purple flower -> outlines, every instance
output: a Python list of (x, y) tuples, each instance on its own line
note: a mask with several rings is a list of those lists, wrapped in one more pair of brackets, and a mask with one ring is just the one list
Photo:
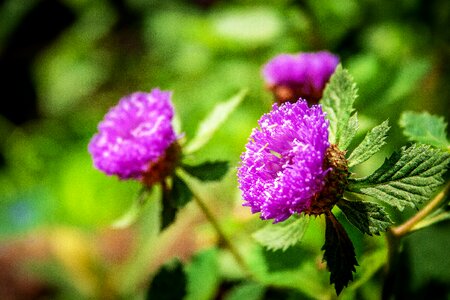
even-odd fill
[(174, 113), (171, 101), (171, 92), (162, 91), (154, 89), (149, 93), (137, 92), (122, 98), (119, 103), (108, 112), (98, 127), (98, 132), (89, 143), (88, 149), (93, 158), (95, 167), (109, 175), (116, 175), (123, 179), (133, 178), (141, 179), (151, 166), (164, 156), (166, 151), (176, 141), (176, 136), (171, 124), (172, 117)]
[(286, 103), (280, 106), (274, 104), (271, 112), (262, 116), (259, 122), (260, 129), (255, 128), (252, 133), (246, 146), (246, 151), (241, 156), (242, 161), (238, 171), (239, 185), (243, 194), (244, 206), (250, 206), (253, 213), (260, 212), (261, 219), (273, 219), (276, 223), (288, 218), (293, 214), (309, 210), (318, 194), (322, 191), (329, 168), (324, 166), (324, 163), (329, 145), (328, 138), (328, 122), (325, 118), (325, 114), (319, 105), (314, 105), (310, 109), (305, 101), (300, 99), (297, 103)]
[(269, 89), (273, 92), (278, 103), (283, 103), (288, 101), (293, 102), (300, 98), (306, 99), (311, 104), (316, 104), (321, 99), (324, 88), (329, 79), (334, 72), (339, 62), (339, 57), (326, 51), (311, 53), (289, 54), (278, 55), (266, 64), (263, 69), (263, 75)]

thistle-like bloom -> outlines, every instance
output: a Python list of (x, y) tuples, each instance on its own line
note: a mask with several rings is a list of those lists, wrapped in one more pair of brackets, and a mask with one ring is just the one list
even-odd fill
[(246, 150), (241, 156), (242, 161), (238, 170), (239, 184), (243, 194), (244, 206), (250, 206), (253, 213), (260, 212), (261, 219), (274, 219), (275, 223), (289, 218), (292, 214), (310, 211), (315, 200), (324, 188), (327, 174), (330, 170), (326, 163), (327, 150), (329, 146), (328, 137), (328, 122), (319, 104), (309, 108), (306, 101), (300, 99), (297, 103), (286, 103), (280, 106), (274, 104), (271, 112), (262, 116), (258, 122), (260, 127), (254, 129), (246, 146)]
[(311, 53), (289, 54), (282, 54), (275, 57), (264, 66), (263, 71), (264, 78), (268, 87), (273, 93), (278, 103), (293, 102), (300, 98), (307, 100), (309, 104), (316, 104), (321, 99), (324, 88), (329, 79), (334, 72), (339, 62), (339, 57), (326, 51)]
[(98, 132), (89, 143), (88, 149), (93, 158), (95, 167), (109, 175), (116, 175), (123, 179), (135, 178), (142, 179), (150, 170), (151, 166), (156, 164), (160, 159), (166, 155), (166, 150), (175, 142), (176, 138), (171, 122), (174, 113), (171, 101), (171, 92), (162, 91), (154, 89), (149, 93), (139, 92), (123, 97), (115, 107), (111, 108), (102, 121), (98, 126)]

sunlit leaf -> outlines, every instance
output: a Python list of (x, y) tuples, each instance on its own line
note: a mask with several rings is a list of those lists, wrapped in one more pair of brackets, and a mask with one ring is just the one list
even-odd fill
[(409, 111), (402, 114), (399, 122), (400, 126), (404, 128), (404, 134), (412, 141), (428, 144), (440, 148), (446, 148), (450, 149), (450, 143), (447, 137), (446, 132), (447, 124), (443, 117), (432, 115), (426, 112), (418, 113)]
[(271, 250), (278, 250), (280, 249), (285, 250), (290, 247), (298, 243), (302, 238), (306, 230), (309, 223), (309, 218), (305, 216), (302, 216), (297, 218), (292, 217), (285, 221), (275, 224), (269, 224), (264, 227), (253, 234), (253, 237), (262, 245), (266, 247)]
[(208, 249), (197, 254), (186, 267), (187, 279), (188, 283), (187, 288), (187, 294), (185, 300), (206, 300), (213, 299), (220, 282), (219, 273), (217, 251), (216, 249)]
[(388, 121), (386, 120), (381, 124), (375, 127), (366, 135), (364, 139), (354, 150), (351, 154), (348, 159), (348, 166), (351, 167), (361, 163), (365, 161), (371, 157), (380, 150), (385, 143), (386, 136), (389, 129)]
[(336, 69), (325, 89), (321, 102), (324, 110), (325, 111), (330, 122), (329, 128), (330, 136), (330, 142), (339, 145), (341, 150), (345, 150), (350, 143), (356, 132), (357, 124), (356, 117), (351, 117), (354, 110), (353, 104), (357, 97), (357, 89), (352, 77), (340, 64)]
[(348, 190), (354, 192), (371, 196), (390, 205), (394, 206), (400, 210), (403, 210), (405, 206), (416, 207), (424, 201), (430, 198), (437, 187), (443, 183), (442, 175), (445, 171), (450, 160), (450, 154), (437, 149), (432, 148), (428, 145), (422, 145), (415, 144), (409, 147), (403, 147), (400, 152), (396, 152), (388, 159), (386, 159), (382, 166), (371, 175), (364, 178), (357, 179), (353, 179), (349, 185)]
[(183, 150), (185, 154), (194, 152), (200, 149), (212, 138), (214, 134), (224, 123), (229, 116), (243, 100), (247, 92), (246, 90), (242, 90), (237, 94), (226, 101), (218, 104), (212, 111), (200, 124), (197, 131), (196, 135), (186, 146)]

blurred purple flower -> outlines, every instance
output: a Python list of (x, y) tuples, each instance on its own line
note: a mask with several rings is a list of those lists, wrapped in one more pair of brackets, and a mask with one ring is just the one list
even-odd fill
[(135, 178), (140, 180), (148, 172), (151, 165), (157, 163), (160, 158), (164, 157), (166, 150), (176, 141), (176, 136), (171, 124), (172, 117), (174, 113), (171, 101), (171, 92), (162, 91), (154, 88), (150, 93), (139, 92), (123, 97), (115, 107), (111, 108), (98, 127), (98, 132), (89, 143), (88, 149), (93, 158), (95, 167), (109, 175), (116, 175), (123, 179)]
[(322, 52), (291, 54), (282, 54), (277, 56), (271, 60), (264, 66), (263, 71), (264, 78), (269, 89), (273, 92), (276, 99), (279, 104), (286, 102), (294, 102), (301, 98), (307, 100), (310, 105), (317, 104), (321, 97), (326, 84), (333, 73), (339, 62), (339, 58), (335, 55), (326, 51), (320, 51)]
[(314, 200), (322, 190), (325, 184), (325, 178), (330, 169), (323, 165), (329, 145), (328, 138), (328, 122), (319, 104), (309, 108), (306, 101), (300, 99), (297, 103), (286, 103), (280, 106), (274, 104), (271, 112), (262, 116), (259, 122), (260, 129), (255, 128), (252, 133), (246, 146), (246, 151), (241, 156), (242, 161), (238, 170), (239, 186), (243, 193), (244, 206), (250, 206), (253, 213), (260, 212), (261, 219), (274, 219), (274, 222), (279, 222), (288, 218), (293, 214), (309, 210)]

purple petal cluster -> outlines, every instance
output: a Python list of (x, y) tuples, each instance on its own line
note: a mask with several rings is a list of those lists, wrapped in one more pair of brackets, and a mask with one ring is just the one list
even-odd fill
[(286, 103), (280, 106), (274, 104), (270, 113), (263, 115), (258, 122), (260, 128), (255, 128), (252, 133), (246, 146), (246, 150), (241, 156), (242, 161), (238, 171), (239, 185), (243, 194), (244, 206), (250, 206), (253, 214), (259, 212), (261, 219), (274, 219), (274, 222), (279, 222), (289, 218), (292, 214), (299, 213), (309, 208), (313, 199), (322, 189), (325, 183), (324, 179), (329, 170), (324, 168), (324, 161), (329, 144), (328, 139), (328, 122), (325, 118), (325, 114), (319, 105), (314, 105), (310, 109), (305, 101), (300, 99), (297, 103)]
[(171, 123), (174, 112), (171, 100), (171, 92), (162, 91), (154, 88), (150, 93), (136, 92), (122, 98), (116, 106), (110, 109), (98, 126), (98, 132), (89, 143), (88, 149), (93, 158), (95, 167), (109, 175), (118, 175), (121, 179), (136, 178), (141, 178), (144, 172), (148, 171), (150, 164), (157, 161), (165, 152), (168, 147), (177, 139)]
[(264, 78), (269, 87), (273, 89), (279, 86), (288, 87), (294, 90), (292, 94), (296, 100), (301, 97), (307, 100), (313, 100), (316, 102), (321, 98), (324, 87), (335, 70), (339, 62), (339, 58), (335, 55), (326, 51), (305, 53), (293, 54), (282, 54), (277, 56), (271, 60), (264, 66), (263, 71)]

